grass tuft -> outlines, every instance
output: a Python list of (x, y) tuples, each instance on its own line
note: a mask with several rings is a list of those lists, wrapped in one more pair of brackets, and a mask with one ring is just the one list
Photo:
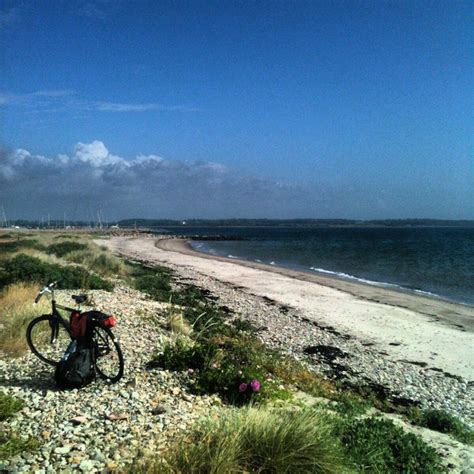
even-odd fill
[(229, 411), (225, 417), (221, 415), (215, 419), (210, 418), (200, 424), (194, 432), (166, 454), (164, 460), (149, 460), (132, 467), (136, 472), (203, 473), (235, 473), (242, 472), (279, 473), (321, 473), (328, 474), (345, 472), (341, 447), (338, 441), (331, 433), (331, 425), (325, 416), (313, 410), (289, 411), (248, 407), (244, 409)]

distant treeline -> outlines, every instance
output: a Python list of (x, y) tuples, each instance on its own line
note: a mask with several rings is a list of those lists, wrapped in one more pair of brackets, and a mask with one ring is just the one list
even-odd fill
[[(441, 227), (445, 226), (454, 227), (474, 227), (474, 220), (451, 220), (429, 219), (395, 219), (373, 220), (327, 219), (196, 219), (184, 220), (162, 219), (125, 219), (112, 222), (92, 223), (88, 221), (76, 221), (52, 220), (48, 223), (41, 221), (18, 219), (8, 221), (8, 227), (14, 226), (32, 228), (62, 228), (66, 227), (105, 228), (112, 226), (118, 226), (122, 228), (147, 228), (170, 227), (231, 227), (235, 226), (246, 227), (337, 227), (345, 226), (350, 227), (369, 227), (373, 226), (394, 227)], [(0, 228), (5, 226), (0, 221)]]
[(450, 220), (428, 219), (401, 219), (367, 220), (331, 219), (192, 219), (183, 221), (164, 219), (125, 219), (117, 222), (120, 227), (148, 227), (146, 228), (181, 226), (200, 227), (228, 227), (237, 226), (248, 227), (252, 226), (283, 227), (321, 227), (344, 226), (379, 226), (394, 227), (445, 226), (468, 227), (474, 227), (474, 220)]

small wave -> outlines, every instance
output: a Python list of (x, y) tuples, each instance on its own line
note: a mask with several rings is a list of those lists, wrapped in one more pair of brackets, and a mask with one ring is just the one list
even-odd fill
[(230, 253), (227, 257), (233, 259), (239, 259), (239, 257), (231, 255)]
[(321, 273), (330, 274), (336, 276), (340, 278), (353, 280), (370, 285), (374, 286), (390, 288), (395, 288), (401, 290), (412, 292), (430, 297), (441, 298), (439, 295), (430, 292), (417, 289), (408, 288), (400, 285), (384, 282), (375, 281), (362, 278), (352, 275), (341, 272), (336, 272), (327, 270), (322, 268), (310, 267), (310, 270)]
[(427, 296), (432, 297), (440, 298), (440, 296), (434, 293), (427, 291), (415, 289), (416, 290), (413, 290), (415, 293)]
[(255, 262), (261, 263), (263, 262), (259, 259), (256, 259)]

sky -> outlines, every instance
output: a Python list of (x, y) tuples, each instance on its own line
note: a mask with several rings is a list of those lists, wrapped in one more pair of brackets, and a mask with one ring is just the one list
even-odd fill
[(404, 218), (474, 219), (473, 92), (473, 4), (467, 1), (213, 1), (30, 1), (0, 2), (0, 203), (9, 218), (39, 218), (46, 214), (78, 220), (100, 212), (109, 219), (141, 217), (154, 218), (353, 218), (357, 219)]

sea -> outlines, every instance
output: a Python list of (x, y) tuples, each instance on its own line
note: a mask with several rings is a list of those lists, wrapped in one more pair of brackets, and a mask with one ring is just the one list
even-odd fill
[(381, 287), (393, 288), (430, 297), (445, 299), (474, 306), (474, 228), (452, 227), (329, 227), (325, 228), (283, 227), (182, 227), (167, 230), (180, 235), (220, 235), (230, 240), (214, 240), (192, 241), (191, 245), (198, 251), (225, 257), (263, 263), (296, 269), (318, 275), (324, 275)]

